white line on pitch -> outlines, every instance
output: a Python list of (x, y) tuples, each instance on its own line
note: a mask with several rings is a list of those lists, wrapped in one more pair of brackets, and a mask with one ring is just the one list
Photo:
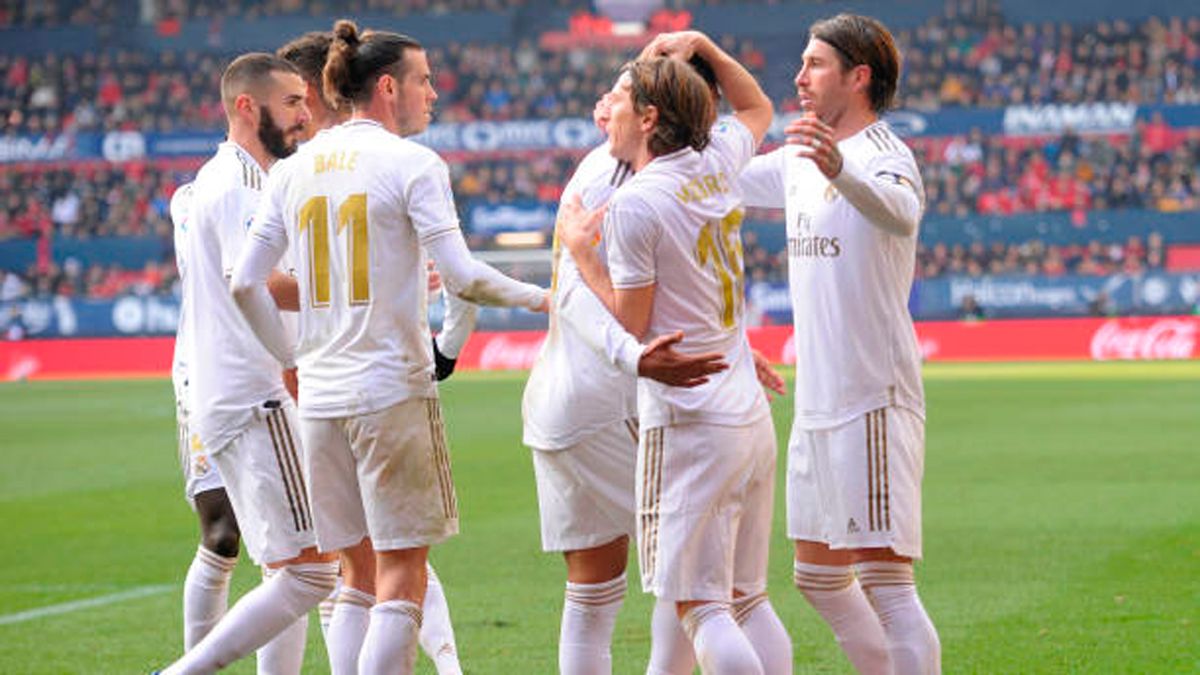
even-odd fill
[(124, 591), (107, 595), (37, 608), (6, 615), (0, 615), (0, 626), (25, 622), (49, 616), (65, 614), (133, 599), (155, 595), (167, 592), (176, 587), (172, 584), (159, 584), (139, 587)]

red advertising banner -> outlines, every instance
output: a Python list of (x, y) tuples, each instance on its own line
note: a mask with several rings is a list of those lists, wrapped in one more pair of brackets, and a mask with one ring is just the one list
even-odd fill
[[(1023, 361), (1200, 359), (1200, 316), (1106, 318), (929, 322), (917, 324), (918, 341), (926, 361)], [(34, 340), (0, 343), (0, 381), (35, 379), (58, 379), (166, 376), (169, 372), (174, 342), (172, 338), (115, 338), (67, 340)], [(458, 361), (462, 370), (518, 370), (532, 367), (546, 334), (538, 331), (516, 332), (477, 333), (470, 338)], [(794, 364), (790, 327), (766, 327), (750, 329), (750, 343), (775, 363)]]

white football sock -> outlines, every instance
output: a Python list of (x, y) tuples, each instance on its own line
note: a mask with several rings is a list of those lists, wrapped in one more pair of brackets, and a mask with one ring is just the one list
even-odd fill
[(162, 671), (164, 675), (212, 673), (247, 655), (273, 638), (318, 604), (334, 586), (337, 570), (337, 563), (307, 563), (290, 565), (242, 597), (204, 639), (178, 661)]
[(439, 675), (461, 675), (462, 671), (458, 659), (454, 633), (449, 610), (443, 588), (432, 566), (426, 563), (427, 585), (422, 608), (423, 620), (419, 635), (420, 646), (434, 663)]
[(370, 622), (370, 612), (375, 603), (375, 597), (352, 587), (344, 586), (335, 603), (326, 643), (330, 662), (332, 675), (353, 675), (358, 672), (360, 655)]
[(810, 604), (830, 627), (841, 649), (856, 670), (863, 675), (891, 675), (892, 664), (886, 636), (880, 621), (849, 566), (825, 566), (796, 561), (794, 565), (794, 583)]
[(720, 602), (708, 602), (691, 607), (681, 619), (685, 633), (690, 636), (697, 659), (705, 675), (762, 675), (764, 670), (753, 646), (733, 618), (729, 604)]
[(216, 625), (227, 609), (229, 583), (238, 558), (226, 558), (199, 546), (186, 575), (183, 596), (184, 650), (190, 650)]
[(339, 576), (331, 593), (319, 603), (318, 608), (319, 621), (324, 641), (328, 646), (328, 632), (334, 609), (337, 598), (343, 586), (343, 578)]
[(377, 603), (371, 610), (370, 624), (359, 659), (359, 675), (410, 675), (414, 670), (418, 644), (418, 635), (422, 621), (422, 611), (415, 603), (405, 600), (393, 600)]
[(614, 625), (626, 593), (627, 576), (623, 573), (614, 579), (602, 583), (588, 584), (567, 582), (561, 624), (559, 648), (559, 670), (562, 675), (609, 675), (612, 671), (611, 642)]
[(684, 632), (679, 620), (674, 601), (656, 600), (652, 618), (651, 651), (646, 675), (692, 675), (696, 662), (691, 640)]
[(887, 638), (895, 675), (933, 675), (941, 672), (941, 650), (938, 635), (916, 592), (912, 566), (908, 563), (882, 562), (869, 562), (856, 565), (856, 571), (866, 594), (879, 619)]
[(733, 600), (731, 611), (735, 621), (752, 644), (758, 656), (764, 672), (773, 675), (791, 675), (793, 667), (793, 655), (791, 639), (768, 599), (766, 592), (755, 595), (743, 596)]
[[(305, 613), (290, 626), (273, 638), (268, 643), (257, 650), (257, 675), (300, 675), (302, 667), (307, 637), (308, 617)], [(264, 566), (263, 571), (264, 582), (274, 576), (278, 571)]]

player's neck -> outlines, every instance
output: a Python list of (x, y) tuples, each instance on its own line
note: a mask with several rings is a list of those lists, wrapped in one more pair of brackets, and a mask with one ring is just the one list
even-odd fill
[(834, 141), (839, 142), (857, 134), (878, 120), (878, 115), (872, 110), (868, 108), (849, 107), (834, 126)]
[(252, 130), (236, 127), (229, 132), (228, 140), (234, 143), (251, 156), (263, 170), (269, 170), (276, 158), (268, 152), (258, 137), (257, 133)]
[(655, 158), (651, 153), (647, 147), (643, 146), (629, 162), (632, 170), (635, 173), (639, 172)]

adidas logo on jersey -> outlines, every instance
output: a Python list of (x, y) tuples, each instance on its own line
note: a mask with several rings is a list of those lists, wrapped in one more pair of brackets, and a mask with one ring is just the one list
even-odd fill
[(848, 522), (847, 529), (847, 534), (856, 534), (860, 532), (860, 529), (856, 522), (853, 518), (850, 518)]

